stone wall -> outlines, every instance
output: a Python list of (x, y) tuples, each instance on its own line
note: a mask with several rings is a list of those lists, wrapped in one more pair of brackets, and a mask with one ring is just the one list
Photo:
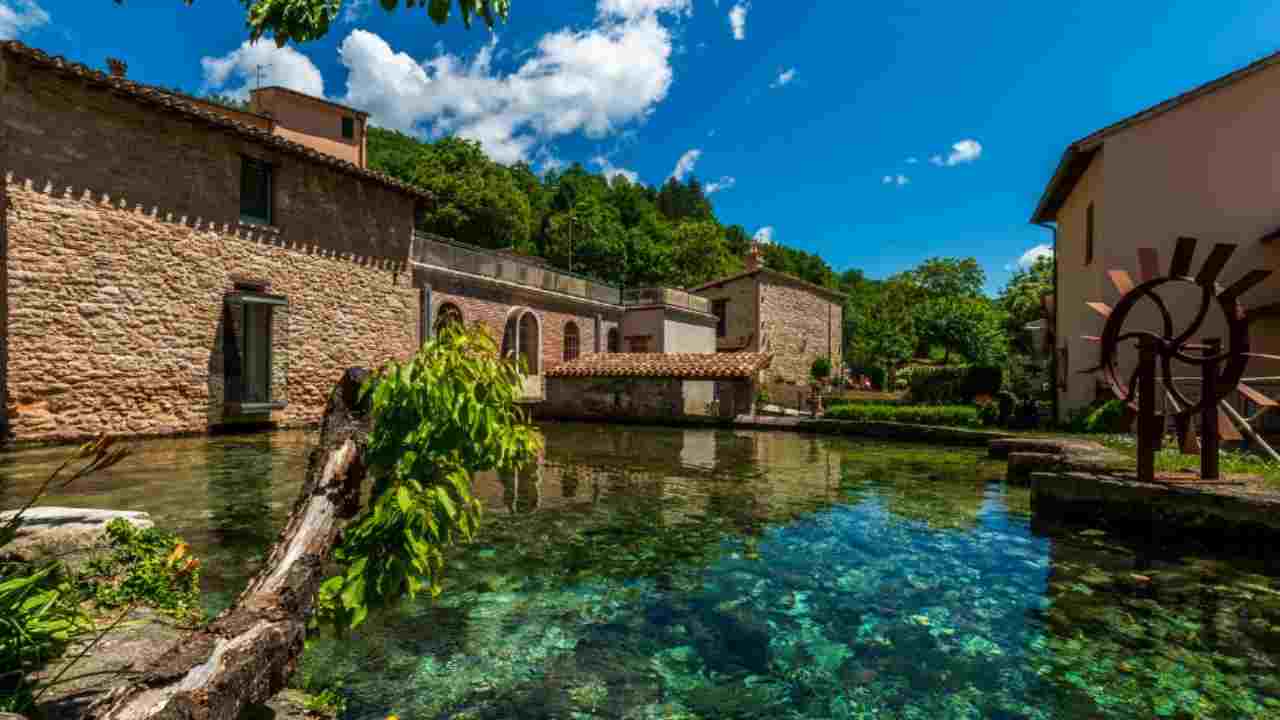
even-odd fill
[(716, 416), (728, 418), (749, 412), (752, 404), (752, 382), (748, 380), (689, 380), (676, 378), (598, 377), (550, 377), (545, 380), (546, 398), (533, 409), (537, 417), (549, 419), (584, 419), (657, 421), (689, 417), (704, 418)]
[(761, 339), (763, 344), (759, 351), (773, 353), (773, 360), (767, 377), (792, 383), (808, 383), (813, 360), (821, 356), (830, 356), (834, 375), (841, 364), (842, 332), (842, 306), (798, 284), (789, 283), (774, 273), (761, 273), (759, 282)]
[(8, 62), (8, 82), (0, 96), (0, 125), (7, 141), (6, 171), (21, 179), (31, 178), (39, 189), (50, 183), (59, 195), (69, 186), (80, 192), (87, 188), (134, 206), (235, 228), (240, 219), (240, 185), (242, 157), (249, 156), (272, 164), (273, 229), (292, 245), (305, 243), (329, 251), (383, 259), (404, 260), (408, 255), (413, 226), (415, 198), (400, 190), (248, 139), (228, 129), (219, 129), (170, 110), (159, 109), (118, 93), (13, 60)]
[[(716, 338), (719, 345), (729, 344), (740, 350), (753, 352), (758, 351), (758, 323), (756, 302), (757, 294), (757, 275), (751, 275), (700, 290), (695, 294), (713, 301), (720, 300), (726, 301), (726, 321), (725, 336)], [(751, 343), (745, 344), (748, 338)]]
[(46, 193), (21, 182), (8, 183), (8, 389), (10, 429), (17, 441), (73, 440), (97, 433), (158, 434), (204, 431), (223, 420), (221, 336), (225, 296), (241, 277), (269, 284), (270, 292), (288, 298), (287, 320), (286, 407), (271, 418), (287, 425), (319, 420), (329, 391), (346, 366), (376, 366), (389, 359), (406, 357), (418, 347), (418, 297), (401, 262), (375, 261), (316, 249), (305, 237), (224, 233), (207, 225), (166, 221), (164, 208), (155, 215), (107, 202), (96, 187)]
[(528, 308), (537, 318), (542, 328), (542, 371), (563, 363), (564, 330), (568, 322), (576, 322), (579, 332), (579, 350), (582, 355), (594, 352), (596, 347), (596, 316), (601, 315), (600, 347), (603, 352), (608, 329), (619, 326), (621, 312), (616, 307), (554, 295), (538, 290), (484, 278), (466, 278), (450, 273), (419, 267), (415, 270), (417, 284), (431, 286), (432, 318), (437, 318), (442, 305), (451, 304), (460, 309), (466, 324), (480, 322), (490, 330), (494, 339), (500, 342), (513, 307)]

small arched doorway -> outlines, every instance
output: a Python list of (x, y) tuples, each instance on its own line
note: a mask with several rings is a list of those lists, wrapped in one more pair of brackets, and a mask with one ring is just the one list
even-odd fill
[(542, 343), (540, 322), (534, 313), (526, 310), (519, 316), (518, 333), (518, 353), (523, 360), (527, 371), (531, 375), (538, 375), (542, 372), (541, 351)]
[(578, 358), (580, 353), (580, 337), (578, 327), (575, 322), (571, 321), (566, 323), (563, 333), (563, 360), (566, 362), (574, 360)]

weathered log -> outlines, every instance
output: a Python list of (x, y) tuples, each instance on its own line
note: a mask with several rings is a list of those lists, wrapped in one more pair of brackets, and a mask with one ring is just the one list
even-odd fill
[(370, 424), (368, 409), (357, 402), (358, 389), (369, 373), (361, 369), (348, 369), (329, 395), (317, 445), (310, 456), (303, 488), (285, 527), (269, 555), (266, 565), (250, 582), (235, 604), (204, 627), (191, 633), (129, 683), (112, 690), (88, 708), (84, 716), (93, 720), (235, 720), (245, 707), (265, 701), (283, 688), (303, 649), (307, 623), (331, 553), (345, 520), (358, 512), (365, 473), (364, 456)]

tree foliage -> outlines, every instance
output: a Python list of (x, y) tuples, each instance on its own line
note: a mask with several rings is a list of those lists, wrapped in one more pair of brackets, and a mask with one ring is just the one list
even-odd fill
[(1041, 317), (1043, 296), (1053, 291), (1053, 257), (1042, 256), (1038, 258), (1030, 268), (1016, 270), (996, 301), (1007, 316), (1007, 326), (1010, 337), (1016, 341), (1023, 340), (1025, 326)]
[[(422, 229), (482, 247), (511, 249), (546, 259), (552, 266), (625, 287), (655, 286), (688, 287), (740, 271), (752, 240), (743, 227), (721, 225), (699, 179), (669, 180), (659, 189), (630, 181), (624, 176), (609, 177), (588, 171), (580, 163), (539, 176), (525, 163), (507, 166), (491, 161), (476, 142), (448, 137), (427, 144), (399, 132), (370, 127), (368, 138), (369, 167), (433, 192), (435, 202), (422, 219)], [(815, 284), (833, 288), (838, 285), (836, 275), (820, 256), (775, 243), (764, 246), (765, 265)]]
[[(278, 46), (282, 46), (291, 41), (305, 42), (325, 36), (346, 2), (354, 3), (360, 0), (239, 0), (246, 9), (250, 38), (255, 41), (265, 36), (272, 36)], [(455, 6), (461, 14), (464, 24), (469, 28), (473, 19), (478, 17), (490, 28), (507, 19), (511, 0), (403, 0), (405, 10), (423, 9), (436, 25), (447, 22)], [(388, 12), (397, 10), (401, 3), (397, 0), (378, 0), (379, 4)], [(126, 0), (112, 0), (117, 5), (124, 5)], [(195, 0), (183, 0), (184, 4), (191, 5)]]
[(462, 328), (447, 326), (406, 363), (391, 362), (361, 389), (372, 398), (372, 427), (366, 456), (373, 485), (369, 506), (345, 529), (333, 556), (343, 570), (322, 584), (319, 603), (322, 615), (341, 629), (360, 625), (369, 613), (425, 589), (438, 595), (445, 550), (453, 543), (470, 539), (479, 525), (480, 503), (470, 492), (473, 472), (516, 469), (533, 458), (540, 448), (541, 440), (517, 403), (522, 383), (521, 371), (511, 360), (500, 358), (495, 342), (482, 327)]

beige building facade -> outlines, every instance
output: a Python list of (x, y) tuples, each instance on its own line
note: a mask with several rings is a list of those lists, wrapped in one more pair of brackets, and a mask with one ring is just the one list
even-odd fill
[[(1158, 275), (1167, 275), (1177, 239), (1186, 236), (1200, 240), (1191, 267), (1194, 275), (1217, 242), (1238, 245), (1218, 280), (1226, 286), (1253, 269), (1280, 269), (1280, 246), (1274, 238), (1280, 226), (1280, 205), (1277, 201), (1280, 173), (1280, 58), (1278, 53), (1086, 136), (1067, 148), (1034, 213), (1031, 222), (1056, 229), (1055, 267), (1057, 290), (1051, 306), (1050, 331), (1057, 363), (1058, 419), (1111, 394), (1102, 388), (1098, 373), (1082, 373), (1098, 364), (1099, 346), (1087, 337), (1100, 335), (1106, 318), (1085, 303), (1097, 301), (1113, 306), (1121, 294), (1106, 272), (1124, 269), (1136, 282), (1141, 276), (1138, 248), (1154, 248), (1158, 254)], [(1280, 353), (1280, 321), (1271, 310), (1280, 299), (1280, 275), (1274, 275), (1242, 298), (1252, 317), (1251, 340), (1254, 352)], [(1268, 388), (1266, 378), (1280, 376), (1280, 363), (1259, 360), (1251, 364), (1246, 376), (1260, 379), (1250, 384), (1274, 396), (1280, 386)], [(1190, 321), (1199, 300), (1192, 291), (1165, 296), (1175, 320)], [(1224, 337), (1224, 322), (1213, 312), (1200, 337)], [(1130, 328), (1153, 327), (1156, 317), (1152, 311), (1134, 316)], [(1190, 382), (1194, 369), (1174, 367), (1174, 375)]]

